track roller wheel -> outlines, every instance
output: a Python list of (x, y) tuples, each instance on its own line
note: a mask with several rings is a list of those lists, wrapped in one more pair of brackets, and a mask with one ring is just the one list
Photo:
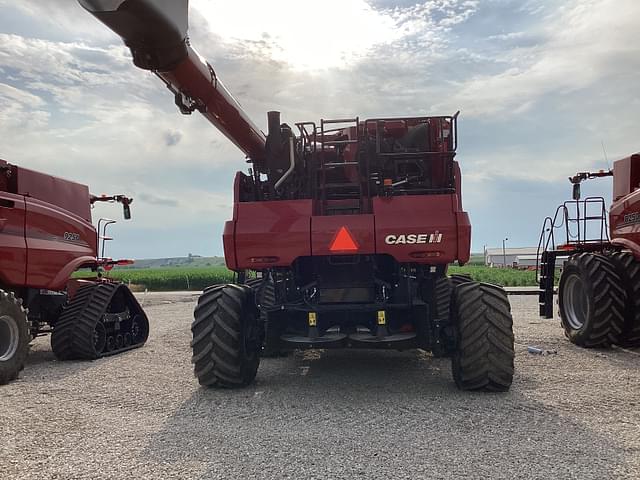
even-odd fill
[(565, 265), (560, 279), (558, 296), (561, 322), (567, 337), (574, 344), (585, 347), (604, 347), (609, 346), (620, 338), (625, 323), (624, 312), (626, 297), (621, 278), (612, 260), (601, 254), (591, 253), (579, 253), (569, 258)]
[(628, 252), (614, 252), (609, 257), (616, 267), (626, 294), (626, 301), (624, 311), (624, 316), (625, 320), (622, 333), (615, 343), (625, 347), (635, 347), (640, 346), (640, 262), (636, 260), (632, 254)]
[(18, 298), (11, 292), (6, 292), (0, 289), (0, 385), (5, 384), (17, 378), (20, 371), (24, 368), (24, 364), (29, 350), (29, 344), (31, 337), (26, 311), (22, 306), (22, 300)]
[(194, 321), (191, 328), (193, 336), (191, 344), (193, 351), (194, 374), (202, 386), (234, 388), (246, 386), (254, 380), (259, 364), (259, 352), (261, 347), (260, 330), (258, 322), (258, 313), (251, 288), (245, 285), (227, 284), (207, 288), (200, 297), (194, 312)]
[(511, 385), (514, 371), (514, 347), (513, 324), (508, 297), (502, 288), (494, 285), (475, 282), (466, 282), (455, 287), (452, 306), (456, 344), (456, 349), (452, 357), (452, 371), (457, 387), (462, 390), (485, 391), (508, 391)]

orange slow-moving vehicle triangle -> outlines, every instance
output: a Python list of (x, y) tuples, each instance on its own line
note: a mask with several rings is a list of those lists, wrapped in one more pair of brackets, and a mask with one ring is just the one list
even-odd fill
[(329, 249), (331, 251), (337, 252), (338, 251), (344, 252), (353, 251), (357, 251), (359, 248), (353, 237), (349, 231), (344, 225), (339, 230), (332, 243)]

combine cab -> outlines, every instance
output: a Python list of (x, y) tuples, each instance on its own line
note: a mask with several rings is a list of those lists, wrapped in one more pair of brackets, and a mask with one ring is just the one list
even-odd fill
[[(457, 143), (457, 115), (367, 119), (353, 118), (323, 119), (318, 122), (282, 123), (279, 112), (268, 112), (268, 135), (254, 125), (225, 87), (213, 68), (193, 50), (187, 37), (187, 1), (132, 0), (120, 1), (80, 0), (81, 5), (123, 38), (139, 68), (150, 70), (166, 84), (182, 114), (199, 111), (246, 154), (252, 166), (247, 173), (237, 172), (234, 184), (233, 218), (225, 224), (223, 240), (227, 266), (237, 274), (238, 283), (208, 287), (199, 299), (192, 328), (194, 372), (202, 385), (229, 387), (248, 385), (256, 375), (261, 354), (311, 348), (419, 348), (453, 358), (453, 373), (458, 387), (468, 390), (507, 390), (512, 383), (514, 354), (511, 311), (504, 291), (499, 287), (447, 276), (447, 265), (456, 261), (463, 264), (469, 260), (471, 228), (467, 213), (462, 208), (460, 167), (455, 159)], [(259, 280), (249, 279), (255, 271)]]
[[(91, 196), (87, 186), (0, 161), (0, 385), (14, 380), (23, 367), (31, 338), (52, 332), (51, 342), (54, 354), (60, 359), (94, 359), (144, 345), (148, 334), (148, 320), (138, 303), (126, 286), (106, 279), (99, 273), (118, 263), (131, 263), (98, 257), (99, 233), (91, 222), (91, 204), (100, 201), (122, 202), (127, 219), (130, 215), (130, 199), (124, 196), (99, 197)], [(72, 278), (72, 273), (81, 268), (92, 269), (99, 274), (87, 279)], [(108, 221), (99, 223), (103, 238)]]
[[(553, 319), (554, 277), (558, 261), (565, 261), (560, 279), (558, 297), (561, 322), (566, 335), (571, 342), (584, 347), (604, 347), (616, 344), (626, 346), (640, 346), (640, 189), (640, 153), (615, 162), (612, 171), (581, 172), (569, 179), (573, 186), (573, 200), (566, 202), (558, 208), (554, 217), (546, 217), (539, 243), (540, 316)], [(603, 197), (589, 197), (581, 200), (580, 185), (585, 179), (613, 176), (613, 202), (608, 213)]]

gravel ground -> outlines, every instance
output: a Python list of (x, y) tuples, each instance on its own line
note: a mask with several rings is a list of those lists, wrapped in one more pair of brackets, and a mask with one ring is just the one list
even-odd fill
[[(145, 347), (119, 356), (92, 362), (55, 362), (47, 338), (38, 338), (19, 381), (0, 388), (0, 479), (222, 478), (237, 479), (262, 478), (432, 478), (640, 478), (640, 355), (638, 351), (578, 349), (564, 339), (557, 322), (538, 319), (536, 296), (511, 296), (515, 320), (516, 350), (516, 378), (509, 394), (478, 394), (458, 392), (452, 382), (449, 359), (434, 359), (420, 352), (314, 351), (262, 362), (255, 385), (243, 390), (223, 391), (201, 389), (191, 373), (189, 340), (194, 297), (184, 293), (147, 295), (145, 305), (152, 322), (151, 338)], [(542, 356), (527, 353), (527, 344), (558, 352)]]

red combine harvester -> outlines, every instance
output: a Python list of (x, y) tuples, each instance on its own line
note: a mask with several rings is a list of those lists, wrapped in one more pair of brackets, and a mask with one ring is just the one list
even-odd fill
[(100, 273), (92, 279), (70, 278), (77, 269), (86, 268), (99, 272), (119, 263), (132, 263), (97, 257), (100, 229), (104, 240), (107, 225), (113, 221), (99, 222), (97, 230), (91, 223), (91, 205), (96, 202), (107, 201), (123, 203), (125, 218), (130, 218), (130, 199), (122, 195), (97, 197), (90, 194), (87, 186), (0, 161), (0, 385), (14, 380), (23, 367), (31, 339), (42, 334), (52, 332), (51, 342), (53, 351), (58, 359), (92, 359), (117, 353), (143, 345), (147, 339), (149, 327), (147, 317), (126, 285), (103, 279)]
[[(462, 209), (460, 167), (454, 159), (457, 143), (457, 116), (358, 119), (346, 118), (297, 123), (293, 127), (281, 122), (279, 112), (268, 112), (268, 135), (254, 125), (222, 83), (214, 69), (193, 50), (187, 37), (188, 1), (132, 0), (120, 1), (80, 0), (81, 5), (124, 39), (136, 65), (157, 75), (172, 92), (181, 113), (200, 112), (248, 156), (251, 166), (247, 174), (238, 171), (234, 184), (233, 218), (225, 224), (223, 241), (227, 266), (237, 274), (237, 284), (217, 285), (205, 289), (196, 306), (192, 340), (194, 371), (201, 385), (229, 387), (248, 385), (255, 377), (261, 354), (293, 349), (345, 347), (406, 349), (421, 348), (453, 359), (453, 374), (459, 389), (505, 391), (512, 384), (514, 351), (510, 305), (501, 287), (473, 282), (462, 276), (447, 278), (447, 265), (457, 260), (461, 265), (469, 260), (471, 227), (467, 213)], [(249, 272), (257, 272), (258, 279), (249, 279)]]
[[(558, 207), (554, 217), (545, 218), (539, 244), (540, 315), (545, 318), (553, 318), (554, 278), (557, 259), (566, 259), (559, 283), (558, 299), (561, 321), (566, 335), (572, 343), (585, 347), (597, 347), (615, 344), (626, 346), (640, 346), (640, 154), (635, 154), (615, 162), (612, 171), (581, 172), (568, 179), (573, 185), (573, 199)], [(607, 217), (606, 203), (603, 197), (589, 197), (581, 200), (580, 187), (582, 180), (613, 176), (613, 201)], [(561, 230), (561, 243), (555, 240), (557, 230)]]

